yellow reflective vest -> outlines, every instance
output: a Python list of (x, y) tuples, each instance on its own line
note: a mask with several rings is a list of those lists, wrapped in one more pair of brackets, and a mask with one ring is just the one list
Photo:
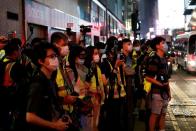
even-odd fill
[[(61, 72), (59, 68), (57, 70), (57, 74), (56, 81), (58, 88), (58, 96), (62, 98), (63, 100), (64, 98), (64, 97), (71, 94), (71, 92), (70, 91), (66, 89), (65, 85), (65, 81)], [(71, 113), (73, 110), (73, 105), (67, 104), (63, 104), (63, 109), (68, 112)]]
[(90, 87), (89, 91), (94, 94), (99, 94), (101, 98), (99, 99), (101, 99), (101, 103), (99, 104), (103, 104), (105, 99), (105, 95), (104, 90), (103, 82), (101, 70), (97, 64), (96, 69), (97, 67), (97, 72), (99, 85), (98, 87), (96, 83), (96, 78), (94, 74), (93, 77), (91, 79), (90, 83)]
[(0, 61), (5, 55), (5, 50), (1, 49), (3, 50), (0, 50)]
[[(120, 70), (118, 67), (116, 74), (117, 72), (117, 80), (115, 80), (114, 90), (114, 94), (113, 98), (116, 99), (120, 98), (121, 97), (125, 97), (126, 96), (126, 92), (124, 87), (125, 85), (122, 84), (122, 82), (120, 74)], [(111, 71), (113, 71), (113, 68), (110, 62), (108, 62), (110, 66)], [(118, 86), (122, 86), (121, 87), (120, 93), (118, 90)], [(125, 80), (125, 76), (124, 79), (124, 84), (126, 83)]]

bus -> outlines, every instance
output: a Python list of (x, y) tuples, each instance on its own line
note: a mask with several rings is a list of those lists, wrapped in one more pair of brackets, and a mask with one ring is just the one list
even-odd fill
[(192, 32), (186, 32), (183, 34), (178, 35), (177, 34), (176, 39), (174, 43), (174, 46), (176, 54), (176, 63), (177, 61), (178, 66), (184, 69), (189, 72), (196, 72), (196, 31)]

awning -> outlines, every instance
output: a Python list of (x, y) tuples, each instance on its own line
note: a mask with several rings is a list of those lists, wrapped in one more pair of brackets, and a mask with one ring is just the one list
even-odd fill
[(191, 15), (193, 11), (193, 9), (185, 9), (184, 13), (182, 14), (185, 15)]
[(190, 5), (196, 5), (196, 0), (191, 0)]

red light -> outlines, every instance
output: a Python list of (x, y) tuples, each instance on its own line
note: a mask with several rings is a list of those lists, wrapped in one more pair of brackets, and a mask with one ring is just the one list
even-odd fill
[(192, 26), (192, 30), (196, 30), (196, 26)]

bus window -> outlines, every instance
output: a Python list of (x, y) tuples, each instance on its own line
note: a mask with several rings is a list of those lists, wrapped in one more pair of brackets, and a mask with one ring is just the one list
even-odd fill
[(186, 41), (185, 40), (182, 46), (182, 51), (186, 52), (187, 50), (187, 48), (188, 42)]
[(192, 35), (189, 40), (189, 53), (192, 54), (196, 54), (196, 35)]

